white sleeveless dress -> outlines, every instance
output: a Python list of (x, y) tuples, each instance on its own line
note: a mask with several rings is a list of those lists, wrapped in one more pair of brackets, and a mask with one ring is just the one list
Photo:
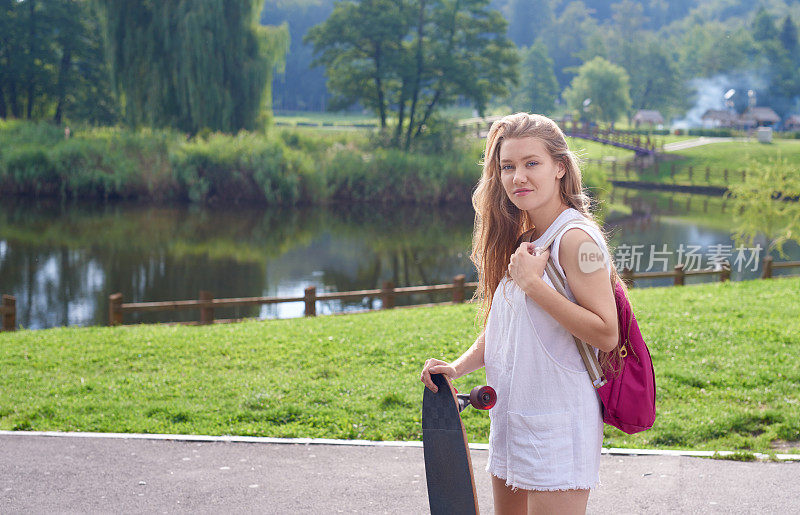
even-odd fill
[[(494, 295), (486, 328), (485, 363), (487, 383), (497, 391), (497, 403), (490, 413), (491, 422), (488, 464), (486, 470), (491, 474), (506, 481), (508, 487), (530, 490), (592, 489), (599, 484), (599, 464), (603, 435), (601, 404), (571, 334), (514, 283), (507, 276), (500, 283)], [(570, 208), (561, 213), (534, 244), (544, 243), (563, 222), (583, 217), (577, 210)], [(606, 266), (610, 272), (610, 257), (602, 235), (598, 229), (575, 224), (593, 238), (607, 259)], [(564, 232), (552, 243), (551, 256), (560, 274), (565, 274), (558, 260), (560, 239)], [(576, 302), (568, 284), (566, 290), (570, 301)], [(548, 277), (543, 273), (544, 282), (553, 287)]]

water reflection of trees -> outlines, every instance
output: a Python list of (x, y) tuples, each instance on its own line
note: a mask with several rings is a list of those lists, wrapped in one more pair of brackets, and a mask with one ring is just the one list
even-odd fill
[[(315, 285), (319, 291), (345, 291), (380, 288), (384, 280), (403, 286), (452, 282), (454, 275), (467, 274), (467, 280), (475, 280), (475, 271), (468, 258), (474, 214), (469, 205), (424, 207), (410, 206), (335, 205), (276, 210), (243, 208), (211, 209), (183, 206), (100, 205), (15, 202), (3, 201), (0, 211), (0, 292), (17, 295), (18, 321), (26, 327), (106, 323), (108, 294), (121, 291), (126, 302), (170, 300), (197, 298), (200, 289), (211, 291), (217, 298), (250, 296), (301, 295), (306, 286)], [(632, 215), (621, 218), (610, 215), (607, 220), (613, 244), (689, 243), (694, 244), (729, 243), (734, 204), (721, 197), (619, 189), (615, 187), (604, 200), (612, 204), (627, 204)], [(220, 310), (216, 314), (218, 318), (301, 315), (302, 307), (283, 305)], [(126, 316), (128, 322), (196, 320), (195, 311)], [(379, 300), (322, 303), (319, 313), (378, 307)], [(449, 294), (398, 297), (397, 305), (446, 300)], [(797, 246), (789, 246), (792, 256), (797, 255)]]
[[(68, 205), (45, 203), (5, 203), (0, 210), (0, 238), (8, 248), (0, 258), (0, 290), (17, 295), (21, 324), (34, 327), (73, 324), (105, 324), (108, 294), (121, 291), (126, 302), (196, 298), (200, 289), (211, 290), (217, 298), (269, 295), (281, 290), (282, 270), (291, 268), (296, 283), (321, 281), (322, 290), (335, 291), (376, 288), (387, 279), (399, 286), (451, 281), (455, 274), (471, 272), (467, 256), (472, 222), (470, 206), (438, 208), (351, 206), (333, 206), (288, 210), (238, 209), (210, 210), (180, 206), (145, 207), (138, 205)], [(127, 317), (127, 322), (196, 319), (196, 313), (190, 311)], [(218, 311), (219, 318), (257, 316), (261, 310), (257, 307)], [(312, 277), (312, 271), (322, 271), (321, 275)]]

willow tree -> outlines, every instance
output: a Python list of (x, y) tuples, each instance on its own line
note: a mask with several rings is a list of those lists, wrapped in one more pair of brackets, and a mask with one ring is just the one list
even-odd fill
[(130, 125), (169, 126), (193, 133), (205, 128), (227, 132), (243, 129), (252, 130), (264, 124), (270, 112), (271, 99), (270, 88), (273, 68), (283, 64), (288, 42), (287, 27), (263, 27), (258, 25), (261, 0), (207, 0), (200, 2), (189, 0), (135, 0), (120, 2), (113, 0), (96, 0), (103, 24), (107, 50), (124, 118)]

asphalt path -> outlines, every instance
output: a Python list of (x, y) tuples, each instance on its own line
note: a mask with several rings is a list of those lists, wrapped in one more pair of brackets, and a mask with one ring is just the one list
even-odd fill
[[(180, 512), (203, 513), (237, 512), (280, 513), (428, 513), (427, 494), (422, 448), (213, 442), (54, 436), (10, 435), (0, 435), (0, 513), (169, 513)], [(601, 460), (601, 485), (590, 494), (588, 513), (800, 513), (800, 462), (741, 462), (678, 456), (634, 456), (604, 455)], [(492, 513), (490, 480), (485, 470), (487, 450), (471, 451), (480, 506), (484, 513)]]
[(679, 141), (663, 145), (663, 150), (669, 152), (685, 150), (687, 149), (709, 144), (736, 141), (752, 141), (748, 138), (716, 137), (700, 137), (695, 139)]

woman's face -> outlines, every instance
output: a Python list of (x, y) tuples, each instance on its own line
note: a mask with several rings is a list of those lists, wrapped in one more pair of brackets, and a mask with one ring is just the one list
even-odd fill
[(565, 173), (563, 166), (555, 162), (547, 151), (543, 140), (533, 137), (506, 139), (501, 143), (500, 154), (500, 177), (506, 193), (512, 203), (520, 209), (528, 212), (535, 211), (544, 206), (548, 206), (555, 202), (560, 202), (560, 179)]

